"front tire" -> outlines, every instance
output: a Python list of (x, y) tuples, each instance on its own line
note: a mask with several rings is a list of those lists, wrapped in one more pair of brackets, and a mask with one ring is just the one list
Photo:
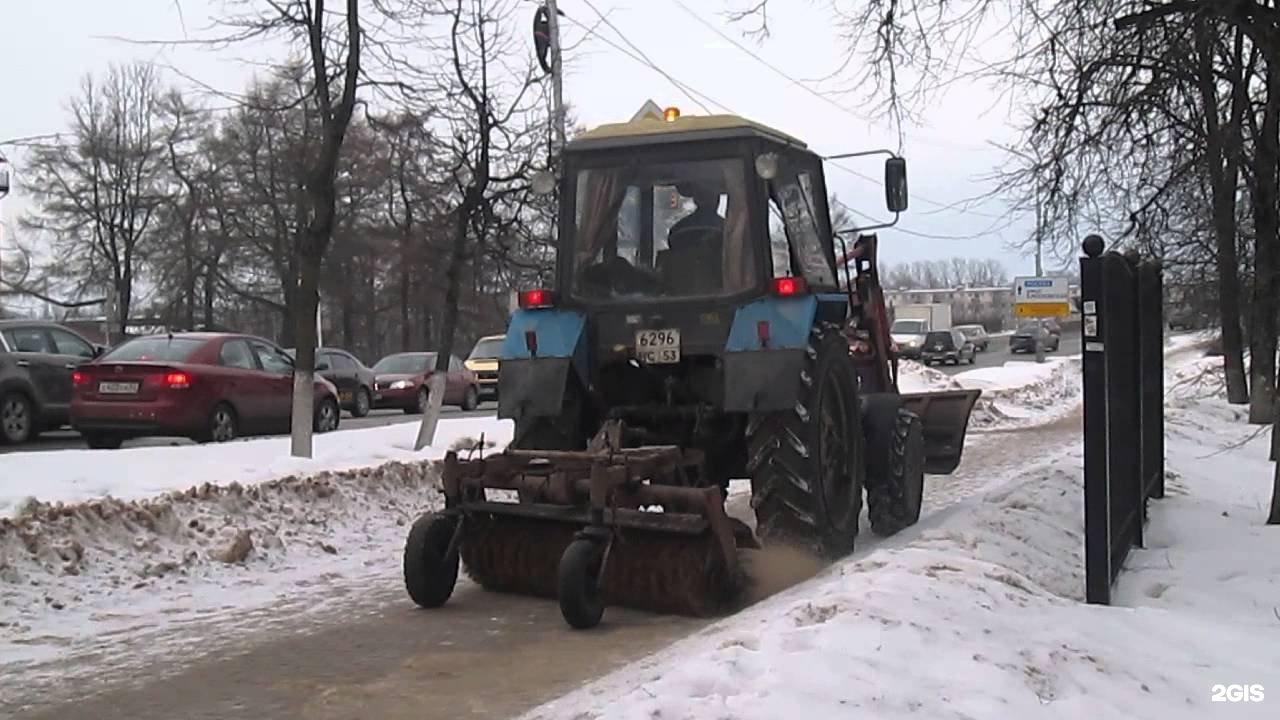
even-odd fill
[(459, 568), (459, 554), (456, 548), (453, 553), (447, 553), (457, 526), (457, 519), (434, 513), (428, 513), (418, 518), (410, 529), (403, 554), (403, 572), (406, 589), (411, 599), (419, 606), (425, 608), (441, 607), (450, 597), (455, 587)]
[(371, 393), (367, 388), (362, 387), (357, 390), (353, 407), (351, 412), (353, 417), (358, 418), (362, 418), (367, 416), (371, 410), (372, 404)]
[[(924, 477), (924, 442), (922, 422), (918, 416), (900, 406), (886, 407), (872, 420), (874, 433), (872, 443), (878, 453), (884, 453), (877, 465), (876, 476), (868, 482), (868, 513), (872, 531), (879, 536), (891, 536), (918, 522), (921, 513)], [(894, 409), (892, 416), (885, 417), (890, 409)]]
[(575, 629), (588, 629), (597, 626), (602, 618), (605, 606), (602, 593), (598, 582), (604, 547), (597, 541), (580, 537), (569, 544), (562, 555), (558, 566), (557, 585), (559, 606), (566, 622)]
[(479, 406), (479, 393), (475, 386), (468, 386), (461, 405), (461, 409), (468, 412), (473, 411)]
[(430, 396), (430, 390), (425, 386), (419, 388), (415, 396), (415, 400), (413, 405), (404, 409), (405, 414), (425, 414), (429, 406)]
[(756, 513), (758, 535), (767, 543), (774, 540), (815, 550), (823, 558), (841, 557), (853, 549), (861, 506), (862, 468), (862, 442), (854, 372), (848, 354), (848, 345), (838, 332), (813, 331), (799, 385), (800, 395), (794, 409), (752, 416), (747, 429), (748, 454), (747, 469), (752, 481), (752, 506)]

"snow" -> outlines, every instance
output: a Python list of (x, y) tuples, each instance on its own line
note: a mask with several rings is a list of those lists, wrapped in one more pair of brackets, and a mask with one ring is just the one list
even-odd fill
[[(1168, 415), (1168, 497), (1152, 502), (1147, 549), (1134, 549), (1116, 586), (1117, 605), (1108, 608), (1083, 604), (1082, 476), (1078, 434), (1060, 453), (1032, 454), (1004, 482), (863, 553), (633, 665), (622, 668), (526, 714), (528, 719), (659, 718), (976, 718), (1274, 718), (1280, 699), (1280, 557), (1274, 550), (1280, 528), (1264, 526), (1271, 474), (1265, 434), (1255, 439), (1241, 412), (1193, 382), (1171, 392)], [(1216, 684), (1261, 685), (1266, 692), (1262, 702), (1215, 703), (1210, 699)], [(1190, 346), (1174, 348), (1178, 363), (1168, 378), (1193, 377), (1221, 359), (1198, 359)], [(1036, 380), (1017, 379), (1023, 388), (1042, 384), (1057, 371)]]
[(288, 437), (261, 438), (222, 444), (127, 448), (113, 451), (85, 450), (14, 453), (0, 455), (0, 518), (13, 516), (31, 497), (47, 503), (67, 503), (109, 497), (126, 500), (142, 499), (207, 483), (224, 486), (234, 482), (246, 485), (285, 476), (370, 467), (393, 461), (410, 462), (438, 459), (460, 438), (481, 436), (505, 446), (511, 435), (511, 423), (493, 418), (445, 419), (438, 424), (436, 442), (419, 453), (413, 449), (418, 423), (400, 423), (374, 428), (346, 430), (314, 436), (312, 459), (290, 457)]
[(30, 690), (68, 681), (68, 663), (76, 663), (83, 682), (95, 681), (94, 665), (125, 673), (158, 657), (182, 656), (196, 639), (204, 650), (234, 639), (237, 630), (260, 631), (275, 618), (318, 610), (366, 590), (369, 574), (396, 561), (408, 525), (421, 513), (441, 506), (437, 462), (449, 448), (474, 448), (483, 435), (487, 449), (503, 446), (511, 439), (511, 423), (490, 418), (441, 420), (434, 445), (415, 453), (416, 422), (316, 436), (312, 460), (289, 458), (287, 438), (254, 440), (213, 446), (152, 447), (114, 451), (68, 450), (0, 456), (5, 471), (0, 498), (10, 517), (0, 516), (0, 665), (7, 680)]
[(998, 366), (968, 370), (951, 376), (913, 361), (901, 362), (899, 368), (899, 388), (907, 393), (963, 389), (979, 389), (983, 391), (976, 404), (970, 422), (971, 431), (1016, 429), (1046, 424), (1070, 415), (1078, 406), (1081, 396), (1081, 378), (1080, 355), (1050, 357), (1043, 363), (1024, 361), (1010, 361)]

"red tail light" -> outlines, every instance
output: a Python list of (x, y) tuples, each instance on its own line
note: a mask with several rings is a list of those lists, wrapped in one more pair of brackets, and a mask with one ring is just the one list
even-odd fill
[(784, 297), (798, 295), (807, 292), (807, 283), (804, 278), (798, 277), (784, 276), (786, 277), (773, 278), (771, 287), (773, 294)]
[(89, 380), (88, 374), (82, 371), (77, 370), (72, 373), (73, 384), (76, 386), (81, 386), (87, 384)]
[(524, 291), (519, 294), (519, 307), (526, 309), (553, 307), (555, 301), (555, 293), (546, 289), (533, 289)]
[(191, 376), (187, 373), (179, 371), (166, 373), (164, 380), (165, 385), (171, 389), (184, 389), (190, 386)]

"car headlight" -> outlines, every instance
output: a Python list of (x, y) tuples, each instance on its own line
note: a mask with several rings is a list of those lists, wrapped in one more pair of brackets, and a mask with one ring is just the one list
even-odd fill
[(906, 342), (907, 347), (913, 348), (919, 346), (920, 341), (916, 339), (911, 339)]
[(407, 380), (399, 380), (392, 383), (390, 387), (392, 389), (396, 389), (396, 390), (409, 388), (411, 386), (411, 382)]

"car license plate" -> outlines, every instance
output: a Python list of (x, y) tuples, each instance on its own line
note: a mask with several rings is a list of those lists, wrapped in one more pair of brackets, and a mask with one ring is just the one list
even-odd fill
[(680, 333), (678, 329), (648, 329), (636, 331), (636, 351), (639, 358), (644, 364), (674, 364), (680, 362)]
[(352, 393), (349, 391), (340, 391), (339, 394), (340, 402), (345, 403), (350, 403), (352, 400)]
[(136, 394), (140, 384), (136, 382), (100, 382), (98, 388), (100, 394)]

